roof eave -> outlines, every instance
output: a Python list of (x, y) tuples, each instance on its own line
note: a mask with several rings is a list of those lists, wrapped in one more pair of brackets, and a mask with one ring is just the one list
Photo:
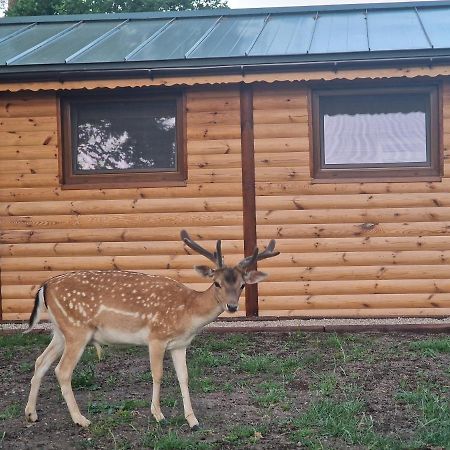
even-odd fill
[(46, 65), (28, 66), (25, 72), (23, 66), (8, 66), (0, 69), (0, 82), (15, 81), (19, 82), (30, 81), (66, 81), (119, 78), (158, 77), (205, 75), (221, 75), (280, 72), (329, 70), (334, 71), (346, 69), (379, 68), (393, 67), (397, 68), (427, 66), (450, 65), (450, 49), (440, 51), (404, 52), (379, 52), (369, 58), (359, 53), (342, 55), (336, 55), (332, 58), (328, 55), (306, 55), (280, 59), (275, 57), (267, 58), (250, 57), (240, 58), (223, 58), (215, 60), (197, 60), (193, 65), (191, 60), (189, 65), (180, 65), (180, 61), (151, 62), (109, 63), (96, 64)]

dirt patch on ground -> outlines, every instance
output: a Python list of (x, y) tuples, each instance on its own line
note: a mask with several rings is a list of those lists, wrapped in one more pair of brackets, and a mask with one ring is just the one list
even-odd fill
[(162, 391), (162, 403), (167, 422), (164, 427), (156, 425), (150, 413), (151, 379), (146, 349), (133, 347), (107, 348), (103, 361), (97, 361), (94, 349), (88, 348), (74, 375), (74, 389), (80, 408), (93, 423), (88, 430), (78, 428), (72, 423), (56, 382), (53, 370), (48, 373), (41, 388), (38, 404), (39, 422), (26, 424), (23, 414), (35, 360), (50, 340), (44, 335), (0, 335), (0, 447), (7, 449), (74, 449), (85, 448), (108, 449), (148, 448), (161, 449), (223, 449), (242, 448), (265, 449), (322, 448), (418, 448), (450, 448), (450, 339), (449, 335), (415, 334), (382, 334), (270, 333), (222, 334), (204, 333), (195, 340), (189, 351), (190, 388), (194, 408), (202, 430), (191, 433), (183, 418), (181, 398), (171, 363), (167, 359)]

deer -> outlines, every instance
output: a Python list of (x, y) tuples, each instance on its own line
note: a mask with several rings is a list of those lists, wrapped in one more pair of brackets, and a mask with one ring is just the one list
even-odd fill
[(245, 285), (261, 282), (267, 277), (266, 273), (251, 269), (258, 261), (279, 255), (275, 248), (275, 240), (271, 240), (263, 252), (256, 247), (252, 255), (246, 257), (233, 267), (224, 264), (220, 239), (216, 244), (216, 250), (212, 253), (191, 239), (186, 230), (181, 230), (181, 239), (186, 245), (215, 264), (214, 268), (204, 265), (193, 267), (201, 276), (211, 278), (212, 284), (203, 292), (196, 291), (173, 279), (167, 277), (123, 270), (90, 270), (69, 272), (49, 279), (38, 288), (29, 322), (28, 333), (38, 324), (42, 312), (46, 311), (53, 326), (53, 335), (50, 343), (36, 361), (28, 399), (25, 409), (25, 417), (30, 422), (37, 422), (36, 402), (42, 379), (54, 361), (61, 356), (55, 370), (56, 377), (73, 422), (82, 427), (88, 427), (90, 422), (80, 411), (73, 393), (71, 382), (73, 372), (87, 345), (92, 343), (99, 352), (101, 345), (116, 344), (131, 344), (148, 346), (152, 383), (151, 413), (157, 422), (162, 423), (165, 419), (160, 407), (160, 390), (163, 372), (163, 360), (166, 350), (170, 352), (181, 392), (185, 419), (192, 431), (199, 429), (199, 423), (192, 408), (188, 385), (188, 374), (186, 362), (186, 351), (195, 336), (208, 324), (214, 321), (225, 311), (235, 313), (238, 309), (240, 296)]

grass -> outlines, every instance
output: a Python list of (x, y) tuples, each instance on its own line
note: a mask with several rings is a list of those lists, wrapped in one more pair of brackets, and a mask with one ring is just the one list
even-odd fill
[(2, 421), (19, 417), (22, 415), (22, 405), (18, 403), (14, 403), (1, 410), (0, 411), (0, 421)]
[(424, 384), (419, 386), (413, 391), (400, 391), (397, 395), (397, 399), (404, 402), (409, 405), (412, 410), (416, 411), (419, 415), (416, 440), (413, 442), (414, 448), (420, 448), (428, 446), (450, 448), (450, 400), (448, 397), (448, 387), (437, 392), (430, 384)]
[[(188, 351), (189, 383), (193, 406), (202, 427), (199, 432), (191, 433), (184, 417), (181, 394), (169, 354), (166, 359), (161, 394), (161, 406), (167, 419), (165, 426), (157, 425), (150, 412), (151, 384), (147, 349), (137, 347), (105, 348), (105, 359), (99, 362), (94, 348), (88, 347), (74, 373), (73, 384), (81, 408), (92, 422), (90, 428), (78, 435), (76, 447), (73, 441), (67, 442), (68, 447), (84, 448), (202, 450), (244, 448), (297, 448), (325, 449), (344, 448), (417, 450), (428, 448), (450, 449), (450, 369), (448, 365), (450, 338), (445, 337), (404, 340), (396, 337), (382, 342), (379, 335), (361, 335), (285, 333), (279, 335), (271, 334), (201, 335)], [(0, 421), (5, 433), (0, 432), (0, 445), (11, 446), (10, 430), (21, 430), (24, 402), (33, 368), (34, 361), (49, 341), (48, 335), (9, 335), (0, 337), (0, 359), (9, 354), (13, 355), (7, 366), (6, 398), (14, 399), (9, 406), (0, 410)], [(50, 409), (62, 405), (58, 387), (47, 382), (54, 374), (50, 373), (43, 385), (47, 389), (46, 399), (41, 399), (42, 421), (34, 425), (33, 433), (47, 420), (53, 420)], [(73, 436), (70, 419), (64, 405), (64, 423), (60, 432)]]
[(433, 357), (441, 353), (450, 353), (450, 337), (446, 338), (436, 339), (430, 339), (421, 341), (417, 341), (410, 344), (409, 348), (414, 351), (419, 351), (424, 355)]

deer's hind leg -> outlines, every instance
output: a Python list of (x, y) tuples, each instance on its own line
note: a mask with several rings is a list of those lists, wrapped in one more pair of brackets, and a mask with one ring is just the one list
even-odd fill
[(37, 359), (35, 365), (35, 371), (31, 381), (31, 386), (27, 404), (25, 410), (26, 419), (31, 422), (36, 422), (38, 418), (36, 411), (36, 404), (40, 386), (43, 378), (53, 362), (61, 355), (64, 347), (64, 339), (59, 330), (55, 330), (52, 340), (42, 354)]
[(65, 337), (65, 346), (63, 354), (60, 361), (55, 369), (56, 376), (60, 385), (61, 391), (69, 410), (71, 416), (74, 423), (83, 427), (89, 427), (90, 421), (82, 415), (80, 411), (73, 393), (71, 382), (73, 371), (82, 355), (87, 344), (90, 340), (93, 332), (80, 329)]

